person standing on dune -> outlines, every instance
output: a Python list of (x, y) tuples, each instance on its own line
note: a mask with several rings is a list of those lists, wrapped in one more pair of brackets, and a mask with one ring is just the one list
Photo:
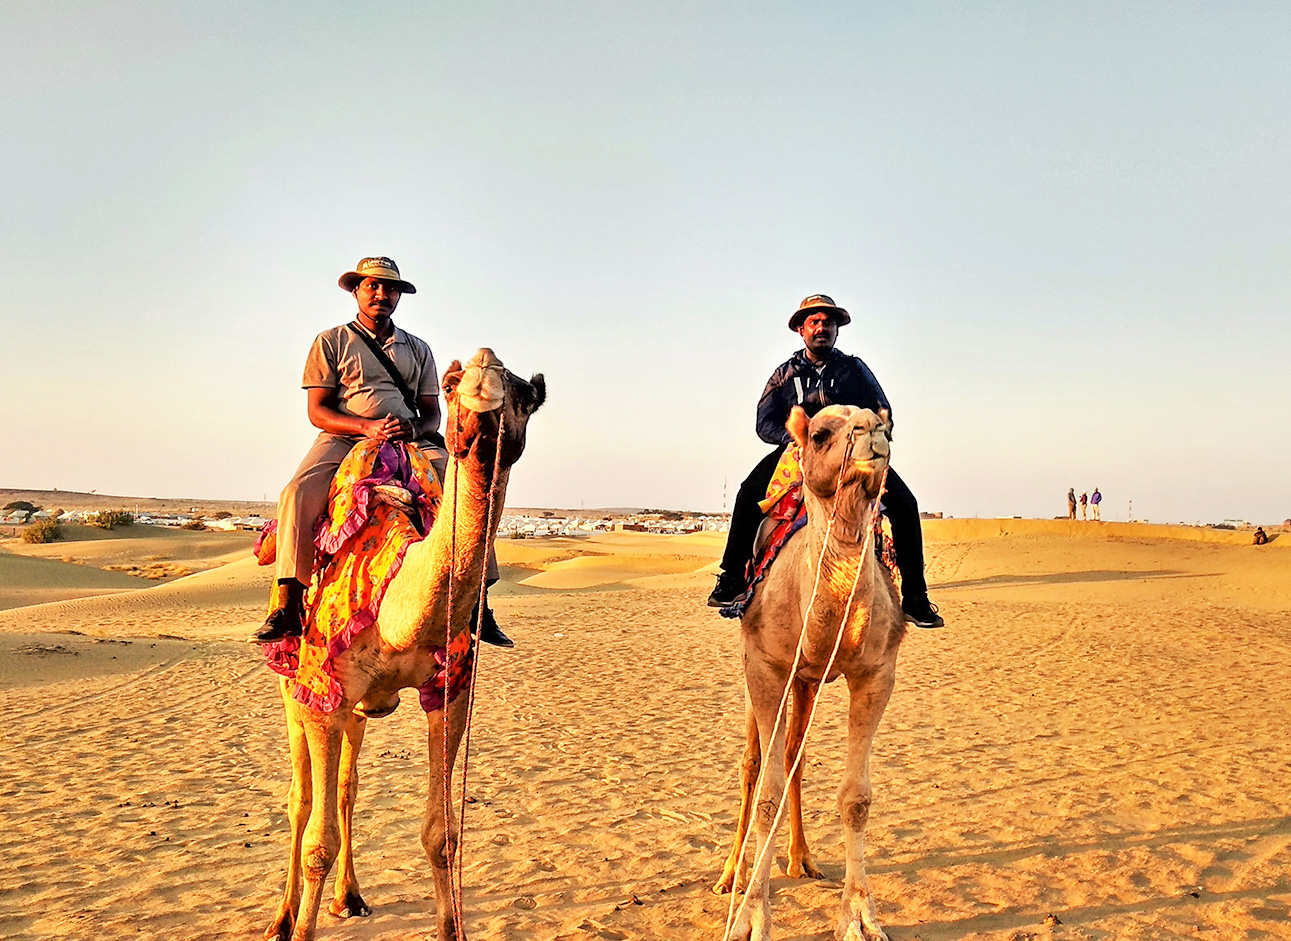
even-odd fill
[[(278, 507), (276, 577), (282, 589), (281, 603), (249, 639), (253, 643), (271, 643), (303, 633), (304, 593), (313, 575), (315, 522), (326, 508), (331, 482), (340, 463), (361, 438), (413, 442), (428, 455), (442, 481), (448, 457), (439, 429), (441, 421), (437, 368), (427, 343), (395, 326), (391, 318), (403, 295), (417, 293), (414, 285), (402, 279), (395, 263), (385, 256), (362, 258), (353, 270), (343, 273), (337, 283), (358, 302), (355, 320), (317, 335), (306, 360), (302, 384), (306, 392), (308, 420), (321, 431), (281, 495)], [(513, 646), (487, 607), (479, 635), (484, 642), (506, 647)], [(489, 553), (489, 578), (497, 579), (496, 558)]]
[(1074, 488), (1070, 488), (1067, 495), (1068, 513), (1067, 518), (1070, 520), (1076, 520), (1076, 513), (1077, 499), (1074, 492)]

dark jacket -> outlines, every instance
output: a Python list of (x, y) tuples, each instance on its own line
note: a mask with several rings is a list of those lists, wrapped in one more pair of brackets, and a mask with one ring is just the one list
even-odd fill
[(783, 445), (790, 440), (785, 424), (793, 406), (804, 403), (850, 405), (878, 412), (880, 408), (891, 409), (887, 398), (871, 370), (857, 357), (834, 350), (820, 373), (808, 357), (805, 349), (800, 349), (772, 374), (758, 402), (756, 428), (759, 438), (771, 445)]

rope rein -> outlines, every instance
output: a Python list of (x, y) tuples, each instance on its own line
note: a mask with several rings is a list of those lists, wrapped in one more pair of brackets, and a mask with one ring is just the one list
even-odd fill
[[(854, 431), (849, 434), (847, 446), (836, 480), (834, 500), (816, 567), (816, 575), (792, 662), (778, 709), (771, 737), (765, 746), (768, 751), (778, 735), (801, 657), (806, 631), (818, 592), (825, 555), (828, 549), (837, 513), (843, 471), (850, 461), (855, 439)], [(866, 557), (872, 551), (873, 533), (879, 501), (886, 481), (887, 467), (880, 482), (879, 495), (870, 504), (867, 516), (860, 563), (848, 596), (848, 602), (836, 634), (835, 642), (821, 678), (827, 678), (840, 648), (844, 630), (849, 620), (856, 592), (865, 567)], [(813, 701), (793, 763), (786, 776), (786, 785), (779, 800), (767, 840), (756, 857), (750, 875), (750, 882), (763, 865), (767, 853), (772, 851), (789, 795), (788, 783), (799, 768), (820, 699), (818, 695)], [(735, 902), (738, 881), (749, 839), (755, 828), (751, 825), (746, 830), (741, 843), (734, 874), (723, 941), (729, 941), (733, 927), (743, 913), (748, 900), (747, 889), (737, 909)], [(753, 806), (750, 812), (750, 823), (755, 812), (768, 765), (764, 759), (759, 765), (759, 771), (753, 794)]]
[[(446, 859), (455, 930), (458, 937), (464, 937), (463, 888), (464, 826), (465, 818), (471, 730), (477, 676), (479, 667), (480, 640), (486, 600), (487, 580), (487, 555), (480, 574), (476, 623), (467, 655), (473, 657), (467, 700), (467, 713), (462, 742), (461, 794), (456, 869), (452, 858)], [(451, 791), (452, 769), (448, 757), (450, 655), (446, 654), (449, 637), (446, 629), (446, 650), (444, 676), (442, 757), (445, 833), (446, 841), (451, 828), (452, 800)], [(505, 426), (505, 382), (500, 410), (492, 478), (490, 482), (486, 523), (486, 541), (494, 534), (496, 500), (499, 483), (503, 437)], [(448, 581), (446, 624), (451, 629), (454, 603), (457, 557), (457, 517), (459, 486), (459, 464), (454, 456), (452, 529), (450, 547), (450, 576)], [(449, 426), (450, 437), (447, 443), (452, 457), (455, 453), (460, 432), (460, 405), (454, 395)]]

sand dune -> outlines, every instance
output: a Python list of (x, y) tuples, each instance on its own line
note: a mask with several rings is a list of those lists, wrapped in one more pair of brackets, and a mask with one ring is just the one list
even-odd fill
[[(897, 688), (874, 748), (875, 805), (868, 836), (871, 881), (892, 940), (1291, 938), (1291, 760), (1286, 730), (1291, 694), (1291, 553), (1224, 540), (1188, 540), (1150, 526), (1099, 534), (1041, 521), (953, 521), (928, 526), (929, 575), (949, 628), (910, 634), (902, 650)], [(498, 617), (520, 644), (514, 652), (483, 650), (465, 845), (467, 926), (473, 939), (720, 939), (727, 901), (709, 894), (733, 827), (742, 712), (737, 626), (701, 606), (720, 539), (612, 534), (593, 540), (514, 540), (498, 545), (514, 595), (497, 594)], [(0, 612), (0, 702), (9, 717), (0, 790), (0, 936), (7, 938), (257, 938), (276, 904), (286, 851), (286, 751), (274, 678), (239, 638), (262, 611), (269, 575), (246, 559), (162, 585)], [(433, 926), (430, 881), (417, 838), (424, 783), (424, 721), (413, 700), (368, 731), (356, 842), (360, 877), (374, 916), (345, 922), (322, 916), (320, 939), (391, 939), (427, 935)], [(818, 941), (831, 937), (842, 873), (833, 791), (841, 774), (846, 694), (835, 685), (825, 690), (807, 767), (806, 825), (826, 878), (818, 883), (775, 878), (776, 938)]]

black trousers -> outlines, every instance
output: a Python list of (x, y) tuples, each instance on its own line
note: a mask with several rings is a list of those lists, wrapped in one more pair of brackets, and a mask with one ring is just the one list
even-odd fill
[[(886, 515), (891, 525), (894, 548), (901, 577), (903, 600), (923, 598), (928, 593), (925, 579), (921, 524), (916, 498), (896, 472), (889, 467), (883, 501)], [(757, 504), (766, 497), (766, 490), (785, 447), (781, 446), (762, 459), (740, 486), (733, 507), (728, 538), (721, 565), (726, 574), (742, 576), (753, 553), (753, 544), (764, 515)]]

